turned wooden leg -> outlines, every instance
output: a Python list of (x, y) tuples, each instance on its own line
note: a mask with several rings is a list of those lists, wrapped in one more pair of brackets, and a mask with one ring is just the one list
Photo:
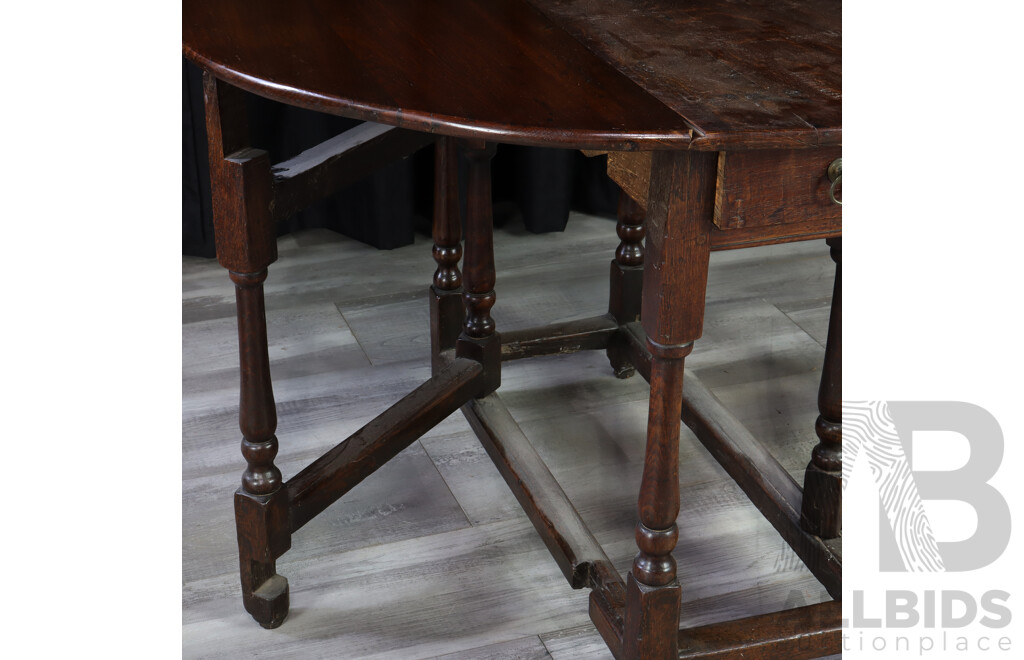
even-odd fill
[[(643, 242), (645, 232), (643, 224), (645, 213), (642, 207), (623, 191), (619, 197), (617, 231), (620, 242), (610, 268), (609, 313), (620, 325), (640, 320), (644, 255)], [(626, 342), (623, 336), (618, 335), (606, 352), (617, 377), (627, 378), (635, 374), (635, 369), (626, 353)]]
[(281, 624), (289, 609), (288, 580), (276, 574), (275, 560), (291, 547), (287, 497), (280, 470), (273, 463), (279, 447), (275, 434), (277, 421), (269, 368), (263, 287), (269, 265), (277, 259), (276, 231), (270, 209), (273, 192), (268, 153), (248, 147), (244, 100), (240, 91), (215, 79), (208, 72), (203, 79), (213, 200), (215, 238), (218, 260), (235, 283), (240, 355), (240, 427), (242, 434), (242, 453), (247, 463), (240, 488), (235, 495), (235, 510), (244, 608), (264, 627), (272, 628)]
[(677, 654), (676, 635), (678, 630), (681, 589), (676, 577), (676, 563), (671, 553), (678, 539), (676, 519), (679, 509), (678, 451), (684, 358), (692, 346), (662, 346), (649, 341), (648, 345), (652, 352), (648, 433), (643, 476), (638, 503), (639, 521), (636, 527), (635, 538), (639, 549), (627, 579), (624, 647), (627, 658), (672, 658)]
[(430, 301), (432, 367), (435, 374), (443, 367), (441, 356), (442, 351), (454, 349), (462, 328), (464, 317), (462, 278), (459, 268), (459, 262), (462, 256), (461, 233), (461, 220), (459, 215), (457, 142), (451, 138), (441, 138), (435, 145), (435, 177), (433, 223), (433, 257), (437, 265), (433, 278)]
[(230, 273), (236, 288), (241, 375), (240, 426), (242, 433), (242, 453), (247, 463), (240, 488), (235, 495), (236, 524), (240, 554), (240, 568), (244, 606), (263, 627), (273, 628), (281, 625), (288, 612), (289, 596), (287, 579), (276, 574), (275, 560), (291, 547), (287, 499), (280, 470), (273, 463), (278, 450), (276, 409), (271, 384), (266, 329), (263, 286), (267, 270), (252, 274)]
[(672, 554), (679, 536), (676, 520), (679, 510), (678, 452), (684, 359), (701, 335), (710, 246), (710, 234), (716, 161), (715, 154), (696, 152), (658, 152), (653, 154), (648, 216), (647, 254), (643, 274), (642, 320), (651, 353), (651, 387), (645, 463), (638, 501), (639, 521), (635, 530), (638, 551), (627, 579), (622, 656), (631, 660), (675, 659), (678, 654), (678, 636), (681, 589), (676, 577), (676, 564)]
[(476, 140), (466, 140), (465, 153), (469, 162), (467, 216), (464, 267), (464, 298), (466, 315), (462, 332), (457, 341), (456, 352), (458, 356), (476, 360), (483, 365), (484, 371), (481, 381), (481, 390), (476, 396), (481, 397), (496, 390), (500, 384), (500, 340), (490, 313), (496, 299), (494, 290), (495, 276), (490, 168), (490, 161), (495, 152), (495, 145)]
[(841, 238), (826, 240), (831, 249), (831, 256), (836, 264), (836, 272), (824, 362), (818, 397), (819, 416), (816, 421), (815, 430), (820, 442), (813, 448), (811, 460), (806, 470), (803, 494), (801, 522), (805, 530), (822, 538), (833, 538), (840, 535), (842, 518), (842, 422), (842, 398), (841, 394), (842, 374), (842, 350), (841, 345), (842, 323)]

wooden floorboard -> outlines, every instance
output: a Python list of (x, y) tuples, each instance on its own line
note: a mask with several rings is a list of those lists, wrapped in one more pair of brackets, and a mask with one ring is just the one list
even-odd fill
[[(239, 450), (233, 289), (224, 271), (212, 260), (184, 257), (182, 278), (183, 348), (183, 656), (189, 658), (306, 657), (355, 658), (610, 658), (588, 616), (587, 590), (572, 591), (461, 414), (444, 421), (299, 531), (277, 568), (290, 581), (292, 614), (279, 629), (268, 631), (255, 624), (240, 606), (231, 500), (244, 466)], [(319, 229), (283, 237), (266, 285), (272, 368), (279, 415), (280, 467), (288, 478), (429, 377), (426, 293), (434, 267), (428, 238), (393, 251), (379, 251)], [(799, 481), (809, 454), (833, 269), (823, 241), (712, 254), (704, 337), (686, 363)], [(502, 399), (617, 568), (624, 574), (634, 555), (633, 527), (646, 424), (647, 389), (642, 379), (616, 380), (601, 352), (538, 358), (503, 364)], [(694, 437), (684, 429), (680, 446), (682, 502), (676, 555), (683, 592), (682, 624), (695, 626), (820, 602), (825, 592)], [(511, 226), (496, 233), (497, 301), (493, 311), (499, 330), (591, 317), (606, 312), (608, 263), (617, 244), (613, 221), (574, 214), (564, 234), (533, 235)]]

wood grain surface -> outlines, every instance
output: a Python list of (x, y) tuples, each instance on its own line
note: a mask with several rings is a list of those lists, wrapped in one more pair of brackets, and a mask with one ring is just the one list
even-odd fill
[(429, 132), (548, 146), (666, 145), (689, 142), (690, 130), (682, 118), (607, 65), (523, 0), (476, 2), (472, 0), (321, 0), (218, 2), (187, 0), (182, 7), (183, 46), (186, 56), (224, 80), (247, 90), (291, 105)]
[(710, 150), (760, 148), (811, 148), (841, 144), (841, 3), (836, 0), (694, 0), (684, 3), (649, 0), (638, 7), (628, 0), (387, 0), (325, 0), (205, 2), (189, 0), (183, 3), (183, 45), (186, 56), (228, 82), (268, 98), (316, 110), (428, 132), (524, 144), (615, 150), (690, 148)]
[[(711, 250), (724, 250), (779, 243), (838, 237), (842, 231), (841, 208), (829, 199), (828, 165), (842, 153), (839, 147), (831, 147), (813, 150), (799, 149), (723, 152), (718, 153), (715, 190), (714, 225), (710, 232)], [(607, 173), (642, 209), (647, 209), (650, 190), (653, 154), (649, 152), (609, 152)]]
[(834, 147), (815, 150), (775, 150), (769, 151), (725, 152), (719, 154), (715, 206), (715, 225), (724, 230), (797, 224), (803, 224), (822, 232), (841, 233), (842, 207), (832, 202), (829, 196), (830, 182), (826, 174), (830, 163), (841, 156), (841, 148)]
[(837, 0), (648, 0), (639, 5), (631, 0), (529, 0), (591, 50), (686, 119), (695, 130), (691, 148), (716, 150), (757, 147), (810, 148), (841, 144), (841, 3)]

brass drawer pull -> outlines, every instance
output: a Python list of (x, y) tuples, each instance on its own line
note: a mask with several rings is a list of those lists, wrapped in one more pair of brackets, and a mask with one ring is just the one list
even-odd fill
[(842, 204), (841, 200), (836, 198), (835, 194), (837, 188), (841, 188), (841, 177), (842, 159), (837, 157), (829, 166), (827, 170), (827, 175), (831, 183), (829, 191), (829, 196), (832, 202), (841, 206)]

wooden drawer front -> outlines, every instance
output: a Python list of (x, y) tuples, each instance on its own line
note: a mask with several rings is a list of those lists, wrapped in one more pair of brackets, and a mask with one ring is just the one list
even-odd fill
[[(841, 148), (823, 149), (720, 152), (714, 221), (711, 237), (713, 251), (785, 242), (827, 238), (841, 235), (841, 208), (828, 199), (829, 182), (826, 173), (829, 164), (841, 155)], [(607, 174), (646, 211), (651, 167), (651, 152), (609, 152)]]
[(821, 231), (841, 232), (841, 208), (829, 199), (830, 182), (826, 173), (830, 163), (841, 156), (841, 148), (820, 149), (720, 152), (719, 157), (714, 222), (719, 229), (726, 230), (799, 224)]

